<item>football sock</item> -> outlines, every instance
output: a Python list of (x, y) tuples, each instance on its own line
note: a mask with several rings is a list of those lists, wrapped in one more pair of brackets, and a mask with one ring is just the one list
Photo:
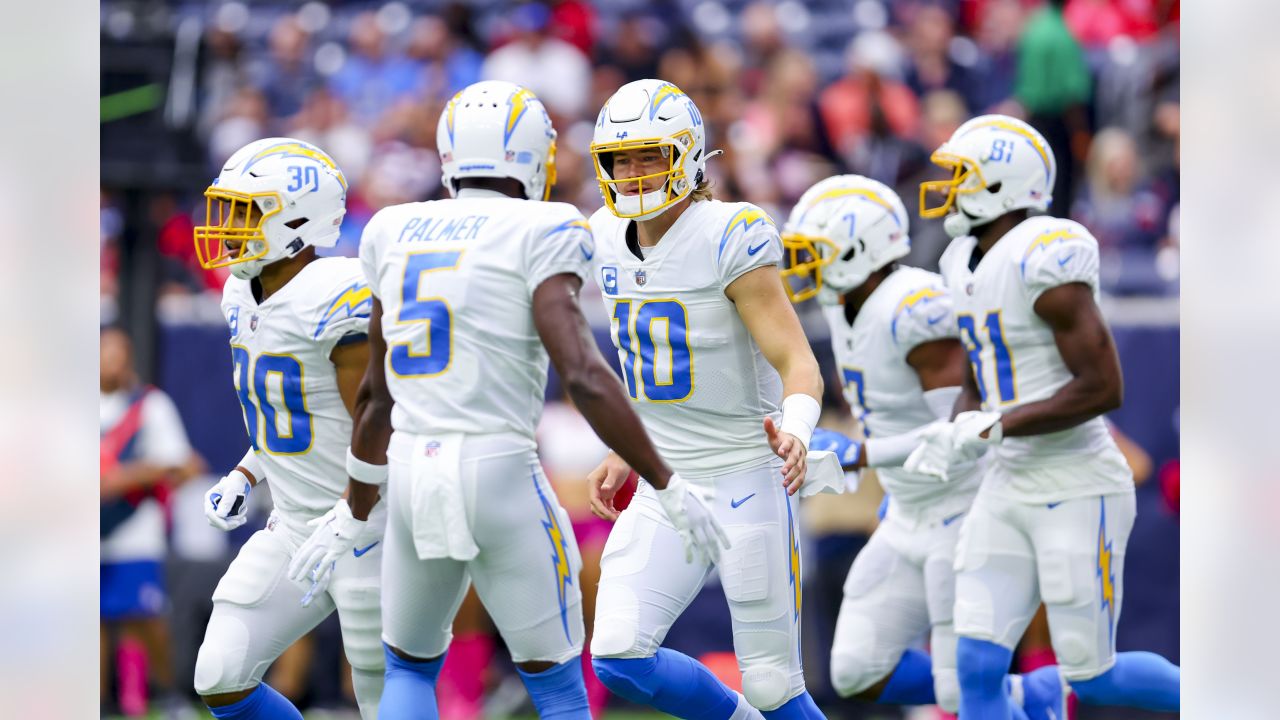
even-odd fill
[(303, 720), (303, 716), (289, 700), (265, 683), (260, 683), (247, 697), (233, 704), (208, 708), (213, 716), (222, 720)]
[(435, 684), (444, 663), (444, 656), (428, 661), (412, 661), (401, 658), (384, 643), (384, 653), (386, 664), (386, 677), (379, 710), (379, 720), (439, 720), (435, 689)]
[(590, 720), (590, 712), (580, 659), (576, 657), (539, 673), (529, 673), (516, 668), (533, 702), (539, 717), (544, 720)]
[(658, 710), (685, 720), (723, 720), (732, 716), (738, 707), (738, 694), (727, 687), (704, 666), (688, 656), (666, 648), (660, 648), (656, 655), (645, 658), (593, 658), (593, 664), (597, 677), (614, 693), (632, 702), (650, 706)]
[(961, 637), (957, 641), (957, 660), (958, 676), (961, 689), (960, 716), (968, 720), (1007, 720), (1023, 715), (1021, 709), (1015, 710), (1007, 695), (1005, 679), (1012, 659), (1012, 651), (992, 642)]
[(932, 669), (932, 662), (930, 656), (920, 650), (908, 649), (903, 655), (877, 699), (877, 703), (890, 704), (923, 705), (936, 703)]
[(806, 690), (774, 710), (761, 711), (763, 716), (768, 720), (823, 720), (825, 717), (816, 705)]
[(1178, 712), (1180, 708), (1180, 668), (1155, 653), (1137, 651), (1117, 653), (1114, 667), (1101, 675), (1085, 681), (1072, 681), (1070, 685), (1083, 704), (1130, 707), (1165, 712)]

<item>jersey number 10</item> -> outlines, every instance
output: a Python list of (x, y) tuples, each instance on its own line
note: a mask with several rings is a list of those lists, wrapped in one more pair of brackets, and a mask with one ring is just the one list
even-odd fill
[[(1010, 403), (1017, 398), (1012, 357), (1003, 337), (1003, 329), (999, 311), (991, 311), (985, 317), (984, 325), (994, 356), (999, 403)], [(961, 339), (966, 349), (982, 402), (987, 403), (988, 396), (982, 359), (983, 347), (973, 316), (968, 314), (957, 314), (957, 320), (961, 333)]]
[[(624, 379), (630, 396), (634, 399), (640, 399), (637, 374), (646, 399), (653, 402), (682, 402), (690, 396), (693, 388), (691, 352), (687, 337), (687, 309), (676, 300), (648, 300), (640, 303), (634, 313), (631, 299), (615, 302), (613, 310), (614, 342), (621, 352)], [(658, 329), (665, 327), (665, 332)]]

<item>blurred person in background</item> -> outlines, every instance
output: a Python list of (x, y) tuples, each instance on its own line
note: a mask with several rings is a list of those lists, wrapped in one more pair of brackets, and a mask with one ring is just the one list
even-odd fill
[(575, 46), (556, 37), (551, 26), (552, 14), (546, 5), (538, 2), (531, 2), (519, 6), (511, 12), (510, 19), (516, 32), (512, 40), (491, 52), (486, 58), (481, 69), (483, 79), (508, 81), (529, 89), (541, 98), (554, 119), (572, 120), (583, 116), (587, 109), (588, 92), (591, 85), (591, 65), (586, 55)]
[[(356, 699), (364, 720), (376, 719), (383, 681), (379, 607), (381, 542), (386, 504), (379, 505), (364, 532), (353, 535), (353, 553), (318, 566), (305, 541), (314, 526), (330, 522), (337, 510), (330, 511), (346, 483), (342, 449), (349, 440), (358, 387), (369, 361), (367, 331), (373, 300), (356, 260), (317, 257), (316, 248), (335, 244), (345, 209), (348, 182), (332, 159), (319, 148), (291, 138), (268, 138), (251, 143), (231, 156), (207, 192), (207, 221), (193, 231), (196, 254), (204, 268), (229, 268), (220, 308), (229, 328), (235, 390), (241, 404), (250, 447), (240, 461), (200, 499), (209, 524), (228, 532), (248, 522), (248, 498), (254, 487), (269, 481), (273, 508), (267, 523), (244, 544), (213, 592), (213, 609), (195, 665), (194, 687), (215, 717), (231, 720), (302, 719), (298, 710), (280, 691), (261, 681), (265, 670), (289, 647), (337, 610)], [(310, 584), (295, 569), (301, 565), (310, 573)]]
[[(866, 154), (872, 136), (903, 138), (914, 136), (919, 120), (918, 101), (910, 89), (900, 81), (903, 59), (901, 48), (891, 35), (882, 31), (865, 31), (851, 41), (847, 53), (848, 72), (844, 77), (829, 85), (820, 94), (819, 107), (828, 134), (847, 167), (856, 167), (859, 153)], [(864, 173), (892, 184), (898, 179), (893, 177), (885, 179), (883, 173), (864, 167)]]
[(1069, 214), (1074, 198), (1077, 164), (1082, 160), (1089, 141), (1089, 125), (1086, 107), (1091, 97), (1092, 81), (1081, 46), (1071, 33), (1062, 17), (1066, 0), (1048, 0), (1030, 15), (1018, 43), (1018, 58), (1014, 95), (1027, 114), (1026, 120), (1042, 134), (1054, 151), (1057, 169), (1055, 185), (1052, 189), (1053, 211), (1061, 215)]
[[(963, 98), (968, 112), (973, 113), (981, 109), (982, 89), (989, 79), (976, 76), (974, 66), (978, 60), (977, 56), (958, 55), (967, 63), (959, 62), (953, 48), (956, 41), (954, 21), (950, 12), (940, 4), (928, 2), (917, 8), (913, 14), (907, 29), (906, 44), (911, 56), (905, 75), (905, 84), (920, 98), (933, 91), (950, 90)], [(977, 50), (966, 41), (966, 47)]]
[[(283, 15), (274, 23), (268, 36), (268, 53), (260, 62), (251, 63), (250, 73), (254, 84), (264, 96), (270, 117), (286, 125), (303, 109), (304, 101), (321, 83), (309, 53), (311, 37), (302, 28), (295, 15)], [(281, 128), (271, 128), (275, 132)]]
[(309, 93), (297, 114), (291, 118), (289, 125), (291, 136), (326, 149), (348, 176), (355, 178), (363, 177), (373, 152), (373, 142), (368, 128), (352, 120), (349, 110), (345, 103), (327, 87), (319, 86)]
[(1089, 149), (1085, 169), (1085, 181), (1072, 209), (1071, 217), (1090, 228), (1104, 251), (1140, 250), (1152, 255), (1158, 241), (1163, 237), (1169, 208), (1163, 207), (1159, 197), (1150, 190), (1144, 178), (1136, 142), (1127, 132), (1119, 128), (1106, 128), (1095, 135)]
[(483, 56), (461, 38), (454, 35), (445, 20), (437, 16), (427, 15), (415, 19), (410, 28), (406, 55), (417, 66), (422, 86), (420, 96), (444, 102), (464, 88), (479, 80)]
[(220, 168), (223, 159), (230, 156), (237, 149), (267, 134), (272, 121), (268, 112), (267, 103), (261, 91), (246, 85), (239, 88), (227, 98), (225, 103), (208, 112), (207, 116), (218, 119), (211, 128), (208, 140), (207, 157), (211, 167)]
[(342, 66), (329, 80), (330, 89), (345, 103), (354, 119), (361, 124), (369, 125), (377, 121), (387, 110), (416, 97), (423, 91), (419, 67), (407, 57), (391, 48), (374, 12), (367, 11), (359, 13), (352, 21), (347, 39), (348, 54)]
[[(197, 128), (198, 135), (207, 142), (212, 142), (211, 135), (223, 116), (222, 110), (230, 106), (233, 98), (249, 82), (244, 59), (245, 52), (242, 40), (225, 20), (226, 12), (215, 15), (215, 21), (204, 36), (200, 67), (199, 92), (199, 105), (206, 110), (200, 113)], [(225, 157), (210, 153), (212, 158)], [(216, 166), (217, 159), (210, 162)]]
[(777, 56), (787, 48), (774, 4), (757, 0), (746, 7), (739, 17), (741, 32), (743, 62), (739, 77), (740, 88), (749, 98), (762, 94), (766, 74)]
[(600, 59), (623, 72), (621, 81), (609, 88), (610, 92), (617, 87), (628, 82), (654, 76), (657, 72), (658, 54), (656, 21), (641, 13), (636, 12), (625, 15), (620, 19), (615, 31), (611, 37), (611, 44)]
[(116, 689), (115, 703), (123, 714), (133, 717), (147, 715), (148, 681), (171, 713), (184, 704), (173, 683), (166, 618), (167, 602), (163, 564), (167, 552), (165, 503), (170, 489), (199, 471), (200, 462), (191, 449), (178, 411), (166, 393), (140, 382), (134, 370), (131, 339), (123, 330), (111, 326), (100, 331), (100, 427), (101, 431), (100, 520), (100, 639), (101, 703), (105, 711), (111, 704), (111, 691)]
[(993, 113), (1013, 114), (1017, 112), (1016, 105), (1012, 100), (1017, 69), (1017, 44), (1026, 16), (1021, 0), (988, 0), (981, 5), (974, 32), (974, 40), (982, 53), (975, 68), (974, 105), (971, 109), (972, 114)]

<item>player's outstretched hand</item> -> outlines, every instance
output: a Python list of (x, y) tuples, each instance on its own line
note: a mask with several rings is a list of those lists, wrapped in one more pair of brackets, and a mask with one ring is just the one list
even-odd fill
[(297, 583), (310, 579), (313, 584), (300, 603), (306, 608), (316, 596), (326, 590), (337, 561), (353, 550), (359, 535), (363, 532), (367, 522), (353, 517), (346, 499), (342, 497), (328, 513), (309, 522), (315, 529), (295, 554), (289, 568), (290, 578)]
[(657, 498), (684, 542), (687, 562), (693, 562), (696, 554), (703, 562), (714, 564), (719, 562), (721, 546), (727, 550), (730, 546), (729, 537), (702, 498), (690, 491), (687, 482), (677, 474), (671, 474), (665, 489), (655, 491)]
[(610, 451), (603, 462), (587, 475), (591, 511), (598, 517), (612, 521), (617, 520), (619, 513), (614, 505), (614, 497), (632, 472), (630, 466), (614, 453)]
[(953, 422), (952, 461), (973, 461), (982, 456), (991, 445), (999, 444), (1002, 439), (1002, 428), (1000, 413), (976, 411), (966, 411), (957, 415)]
[(785, 461), (782, 469), (783, 479), (783, 484), (787, 491), (788, 495), (794, 495), (804, 484), (807, 468), (807, 451), (804, 444), (797, 438), (789, 433), (780, 432), (771, 418), (765, 417), (764, 422), (764, 427), (768, 441), (772, 450)]
[(235, 469), (219, 480), (204, 496), (203, 510), (210, 524), (224, 531), (234, 530), (247, 522), (248, 516), (247, 500), (252, 488), (250, 481), (240, 470)]

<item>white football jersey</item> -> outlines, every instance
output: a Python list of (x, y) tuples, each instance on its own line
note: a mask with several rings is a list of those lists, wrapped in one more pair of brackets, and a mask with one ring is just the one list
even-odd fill
[(534, 433), (544, 402), (548, 356), (535, 327), (532, 312), (532, 293), (544, 280), (565, 272), (585, 279), (594, 250), (591, 232), (581, 214), (572, 205), (511, 198), (496, 192), (464, 189), (456, 199), (403, 204), (382, 209), (366, 226), (359, 253), (365, 274), (382, 304), (381, 330), (387, 344), (385, 370), (394, 405), (391, 422), (396, 430), (416, 434), (443, 432), (521, 434), (534, 446)]
[[(869, 437), (891, 437), (919, 428), (938, 419), (926, 403), (918, 375), (905, 359), (920, 344), (958, 336), (951, 301), (940, 276), (918, 268), (901, 267), (887, 276), (866, 300), (851, 324), (846, 320), (843, 304), (823, 307), (830, 327), (834, 356), (839, 368), (844, 396)], [(909, 473), (901, 468), (879, 468), (876, 473), (882, 485), (899, 505), (914, 509), (936, 506), (946, 498), (947, 509), (968, 506), (979, 485), (976, 462), (951, 468), (951, 481), (944, 483), (930, 477)]]
[[(1096, 240), (1083, 226), (1070, 220), (1039, 216), (1027, 219), (1003, 236), (971, 271), (969, 265), (978, 241), (973, 236), (954, 239), (939, 262), (942, 274), (954, 301), (957, 323), (982, 400), (983, 410), (1002, 412), (1048, 398), (1072, 378), (1056, 346), (1052, 330), (1034, 311), (1033, 305), (1044, 291), (1064, 284), (1083, 283), (1091, 287), (1096, 301), (1099, 294), (1099, 253)], [(1005, 488), (1018, 496), (1043, 500), (1120, 491), (1133, 487), (1129, 473), (1035, 473), (1040, 468), (1069, 465), (1104, 455), (1122, 458), (1101, 416), (1061, 432), (1023, 437), (1006, 437), (996, 449), (996, 461), (1015, 473), (1003, 473), (1000, 477), (1022, 477), (1023, 487)]]
[(611, 321), (611, 336), (618, 352), (624, 380), (636, 410), (665, 460), (685, 478), (704, 478), (724, 474), (768, 462), (773, 456), (762, 427), (765, 415), (780, 419), (782, 380), (760, 351), (724, 290), (737, 278), (753, 268), (779, 264), (782, 248), (775, 225), (761, 209), (746, 203), (710, 201), (693, 201), (654, 248), (644, 248), (644, 260), (636, 255), (626, 238), (630, 223), (601, 208), (591, 219), (597, 250), (593, 265)]
[(249, 438), (263, 467), (277, 513), (295, 530), (328, 511), (347, 488), (346, 451), (351, 439), (352, 421), (338, 389), (336, 370), (329, 356), (339, 343), (366, 339), (372, 300), (357, 260), (345, 258), (321, 258), (306, 265), (293, 279), (260, 304), (255, 300), (250, 281), (230, 277), (225, 284), (221, 309), (230, 326), (234, 386), (241, 402)]

